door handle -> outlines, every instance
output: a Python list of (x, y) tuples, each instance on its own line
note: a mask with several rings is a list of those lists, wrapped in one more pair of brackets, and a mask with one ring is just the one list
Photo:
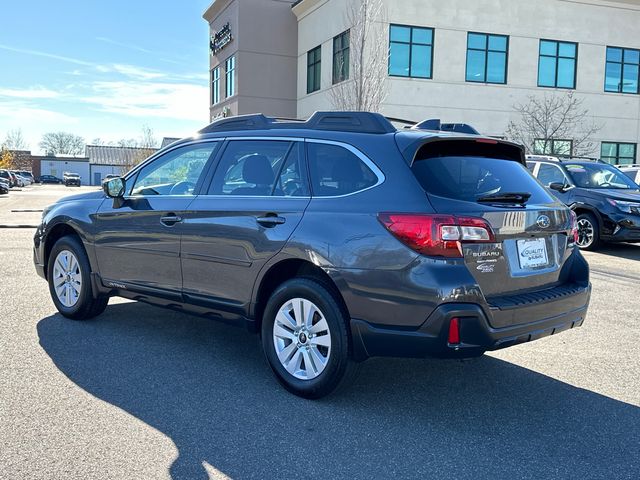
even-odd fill
[(182, 217), (178, 216), (174, 214), (169, 214), (169, 215), (161, 217), (160, 222), (166, 226), (172, 226), (182, 221)]
[(274, 227), (285, 223), (286, 219), (275, 214), (270, 214), (272, 215), (267, 215), (256, 218), (256, 221), (260, 224), (266, 227)]

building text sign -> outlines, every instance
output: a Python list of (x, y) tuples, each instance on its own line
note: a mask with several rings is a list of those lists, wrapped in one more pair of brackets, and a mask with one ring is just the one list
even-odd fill
[(231, 33), (230, 24), (231, 23), (227, 23), (219, 30), (212, 35), (210, 39), (210, 51), (212, 55), (216, 54), (224, 48), (227, 44), (231, 42), (233, 38)]

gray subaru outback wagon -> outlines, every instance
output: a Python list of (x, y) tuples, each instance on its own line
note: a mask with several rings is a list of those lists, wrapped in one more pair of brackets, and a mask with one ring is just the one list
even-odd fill
[(123, 176), (106, 180), (101, 191), (67, 197), (46, 209), (35, 237), (34, 261), (38, 273), (47, 280), (53, 301), (62, 315), (82, 321), (104, 312), (110, 296), (119, 296), (241, 324), (260, 334), (265, 356), (279, 382), (292, 393), (310, 398), (322, 397), (348, 378), (353, 366), (371, 356), (433, 357), (470, 357), (560, 332), (583, 324), (590, 297), (588, 266), (576, 246), (576, 221), (569, 209), (546, 191), (528, 172), (521, 146), (492, 138), (416, 128), (399, 130), (379, 114), (359, 112), (318, 112), (306, 121), (282, 121), (257, 114), (217, 120), (196, 135), (166, 147)]

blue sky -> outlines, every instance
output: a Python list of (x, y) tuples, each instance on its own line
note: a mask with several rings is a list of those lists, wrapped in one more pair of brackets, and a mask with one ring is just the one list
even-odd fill
[(0, 33), (0, 143), (8, 130), (20, 128), (32, 151), (39, 152), (38, 142), (43, 134), (50, 131), (66, 131), (83, 136), (87, 142), (99, 136), (106, 141), (139, 137), (143, 125), (151, 126), (156, 136), (187, 136), (208, 122), (208, 26), (201, 16), (211, 0), (170, 1), (122, 0), (97, 1), (93, 0), (22, 0), (4, 5)]

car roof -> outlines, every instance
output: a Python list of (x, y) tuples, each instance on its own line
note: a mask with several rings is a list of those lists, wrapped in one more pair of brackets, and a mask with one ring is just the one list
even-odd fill
[(453, 131), (429, 130), (419, 128), (419, 122), (411, 128), (398, 129), (385, 117), (378, 113), (368, 112), (328, 111), (317, 111), (306, 120), (271, 117), (260, 114), (241, 115), (219, 119), (200, 130), (197, 135), (185, 138), (172, 143), (172, 147), (195, 140), (200, 139), (240, 136), (301, 137), (306, 137), (332, 140), (345, 140), (356, 136), (362, 138), (369, 135), (382, 136), (387, 135), (392, 136), (401, 135), (408, 138), (420, 139), (437, 137), (446, 138), (492, 138)]

